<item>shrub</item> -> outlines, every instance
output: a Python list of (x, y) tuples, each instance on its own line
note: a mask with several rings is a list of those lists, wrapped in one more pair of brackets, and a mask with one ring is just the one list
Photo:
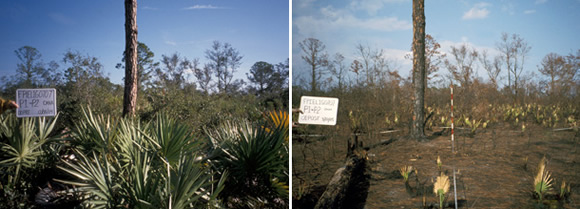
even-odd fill
[(259, 124), (239, 120), (227, 122), (215, 129), (207, 131), (211, 142), (211, 162), (217, 172), (229, 171), (229, 175), (226, 180), (224, 192), (220, 195), (227, 203), (227, 207), (234, 208), (261, 208), (266, 207), (271, 208), (288, 207), (288, 153), (288, 114), (284, 112), (269, 113), (269, 123)]
[(59, 147), (53, 144), (57, 137), (51, 135), (58, 117), (48, 119), (44, 117), (38, 118), (29, 118), (17, 119), (13, 114), (5, 116), (0, 116), (0, 167), (2, 167), (0, 174), (0, 200), (6, 208), (21, 208), (28, 207), (32, 204), (29, 196), (35, 192), (39, 186), (36, 180), (39, 176), (43, 169), (50, 167), (54, 161), (52, 153), (56, 153)]
[(63, 162), (67, 165), (58, 167), (71, 175), (74, 180), (60, 180), (60, 182), (75, 185), (76, 189), (68, 191), (72, 193), (80, 193), (83, 200), (82, 205), (91, 208), (115, 208), (119, 207), (136, 208), (195, 208), (220, 206), (216, 198), (223, 187), (223, 181), (227, 173), (221, 173), (221, 179), (214, 188), (213, 174), (203, 157), (203, 153), (198, 149), (202, 146), (199, 141), (195, 140), (187, 127), (161, 114), (157, 116), (154, 120), (143, 124), (139, 119), (113, 119), (102, 116), (94, 116), (90, 110), (84, 112), (84, 120), (79, 123), (72, 133), (73, 141), (80, 146), (73, 148), (78, 160), (68, 160)]

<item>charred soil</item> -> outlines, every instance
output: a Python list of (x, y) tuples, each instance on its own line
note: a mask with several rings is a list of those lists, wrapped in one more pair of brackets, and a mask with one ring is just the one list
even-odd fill
[[(452, 183), (454, 170), (459, 208), (580, 208), (580, 137), (573, 132), (557, 131), (532, 125), (524, 132), (513, 129), (507, 124), (500, 123), (472, 134), (456, 129), (454, 145), (456, 152), (452, 152), (450, 135), (444, 134), (439, 136), (435, 133), (442, 130), (427, 131), (430, 141), (420, 142), (407, 138), (405, 132), (391, 132), (387, 134), (367, 134), (360, 138), (368, 149), (361, 149), (367, 160), (366, 167), (358, 174), (365, 177), (357, 188), (362, 191), (349, 191), (350, 194), (360, 194), (353, 205), (357, 208), (439, 208), (438, 199), (433, 192), (433, 185), (436, 178), (442, 172), (450, 177)], [(323, 138), (311, 137), (293, 141), (293, 208), (313, 208), (336, 170), (343, 165), (346, 154), (348, 132), (337, 128), (336, 132)], [(533, 190), (533, 183), (539, 161), (545, 155), (548, 161), (547, 169), (553, 174), (552, 190), (545, 199), (553, 198), (540, 204)], [(565, 199), (556, 199), (563, 179), (571, 185), (571, 194)], [(411, 165), (418, 172), (412, 172), (406, 184), (399, 172), (400, 167)], [(446, 196), (445, 206), (451, 208), (454, 204), (454, 188), (452, 184)], [(370, 146), (392, 138), (399, 138), (388, 145)], [(436, 162), (438, 155), (443, 163), (440, 170)]]

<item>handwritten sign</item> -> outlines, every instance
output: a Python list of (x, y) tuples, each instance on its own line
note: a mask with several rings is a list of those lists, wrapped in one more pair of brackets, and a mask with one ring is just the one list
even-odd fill
[(18, 117), (36, 117), (55, 116), (57, 112), (56, 103), (56, 89), (17, 89), (16, 94), (16, 101), (19, 106), (16, 112)]
[(337, 98), (323, 97), (303, 96), (301, 97), (300, 110), (302, 111), (299, 115), (299, 123), (304, 124), (329, 125), (336, 125), (337, 119), (337, 115), (339, 99)]

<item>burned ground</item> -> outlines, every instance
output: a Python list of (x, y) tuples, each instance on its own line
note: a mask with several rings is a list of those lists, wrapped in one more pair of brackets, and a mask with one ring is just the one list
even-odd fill
[[(570, 131), (559, 131), (530, 124), (526, 132), (512, 128), (507, 124), (497, 123), (470, 136), (469, 131), (456, 130), (455, 145), (456, 153), (451, 152), (451, 143), (449, 134), (438, 136), (432, 134), (440, 130), (428, 131), (431, 136), (428, 142), (419, 142), (405, 138), (406, 131), (393, 132), (386, 134), (366, 134), (361, 137), (365, 145), (377, 144), (382, 141), (394, 138), (399, 139), (390, 144), (377, 146), (364, 151), (368, 160), (364, 173), (368, 175), (368, 190), (359, 192), (367, 196), (360, 208), (423, 208), (423, 197), (427, 207), (435, 207), (438, 201), (432, 190), (433, 182), (440, 172), (436, 163), (437, 155), (441, 158), (443, 165), (441, 170), (452, 179), (455, 168), (458, 205), (461, 208), (533, 208), (538, 206), (533, 191), (533, 183), (537, 165), (544, 155), (548, 160), (547, 169), (553, 174), (553, 190), (551, 196), (555, 197), (563, 180), (571, 184), (571, 194), (567, 200), (544, 202), (556, 208), (580, 208), (580, 137)], [(293, 143), (293, 208), (312, 208), (337, 169), (345, 162), (348, 131), (337, 127), (335, 133), (324, 136), (307, 137), (303, 133), (300, 141), (295, 137)], [(398, 170), (406, 165), (412, 165), (418, 172), (412, 172), (407, 187)], [(451, 207), (454, 201), (452, 185), (445, 202), (447, 207)]]

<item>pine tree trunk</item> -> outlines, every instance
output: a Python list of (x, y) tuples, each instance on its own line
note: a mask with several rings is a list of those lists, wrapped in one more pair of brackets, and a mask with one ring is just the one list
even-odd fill
[(137, 97), (138, 79), (138, 66), (137, 61), (138, 57), (137, 50), (138, 46), (137, 41), (137, 23), (136, 19), (137, 7), (137, 0), (125, 0), (125, 30), (126, 36), (125, 59), (125, 86), (123, 108), (123, 116), (133, 116), (135, 113)]
[(425, 84), (426, 75), (425, 68), (425, 25), (424, 0), (413, 0), (413, 12), (412, 16), (413, 20), (413, 77), (414, 99), (414, 108), (411, 129), (411, 136), (419, 141), (422, 141), (426, 140), (424, 129), (424, 106)]

